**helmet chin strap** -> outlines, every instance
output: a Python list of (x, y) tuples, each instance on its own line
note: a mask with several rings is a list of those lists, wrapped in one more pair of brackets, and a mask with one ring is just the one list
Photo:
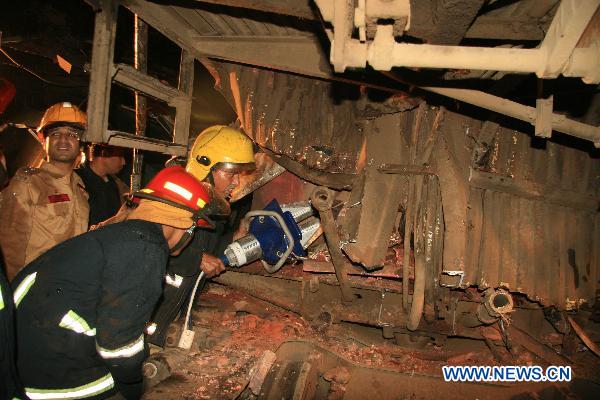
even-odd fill
[(172, 254), (182, 249), (187, 246), (192, 239), (194, 235), (195, 228), (196, 228), (195, 224), (194, 224), (184, 232), (184, 233), (178, 242), (170, 249), (170, 253)]

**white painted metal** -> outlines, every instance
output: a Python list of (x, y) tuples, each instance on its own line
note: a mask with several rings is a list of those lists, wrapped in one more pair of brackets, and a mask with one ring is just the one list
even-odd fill
[[(395, 67), (486, 70), (522, 73), (536, 73), (539, 78), (553, 78), (564, 72), (568, 76), (582, 77), (586, 83), (600, 83), (600, 62), (598, 41), (593, 41), (589, 48), (574, 49), (600, 4), (600, 0), (563, 0), (559, 6), (548, 33), (539, 47), (534, 49), (489, 47), (445, 46), (439, 45), (398, 43), (394, 40), (393, 25), (379, 25), (374, 40), (366, 43), (352, 38), (348, 32), (348, 24), (353, 18), (347, 17), (349, 4), (346, 0), (336, 0), (333, 4), (334, 41), (332, 45), (331, 61), (337, 72), (343, 72), (347, 67), (364, 68), (367, 61), (374, 69), (388, 71)], [(323, 6), (327, 13), (331, 12), (332, 2), (322, 0), (316, 2), (319, 7)], [(371, 1), (366, 0), (367, 11)]]

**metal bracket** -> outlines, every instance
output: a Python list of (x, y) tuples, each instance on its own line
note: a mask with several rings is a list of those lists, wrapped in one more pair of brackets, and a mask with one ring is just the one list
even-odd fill
[[(454, 288), (461, 288), (463, 284), (464, 280), (464, 271), (442, 271), (441, 274), (440, 279), (440, 283), (439, 283), (441, 287)], [(457, 284), (448, 283), (444, 283), (445, 280), (444, 277), (455, 277), (458, 276), (459, 280)]]
[(552, 95), (545, 99), (536, 99), (536, 104), (535, 119), (534, 123), (535, 127), (535, 136), (540, 137), (546, 138), (550, 138), (552, 134), (553, 103), (553, 97)]

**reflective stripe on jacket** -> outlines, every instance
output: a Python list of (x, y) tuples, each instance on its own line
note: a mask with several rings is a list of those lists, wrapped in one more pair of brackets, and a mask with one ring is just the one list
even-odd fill
[(32, 400), (42, 399), (46, 400), (63, 399), (82, 399), (92, 397), (108, 391), (114, 388), (115, 383), (113, 378), (110, 373), (100, 378), (87, 384), (78, 387), (65, 389), (43, 389), (26, 387), (25, 391), (28, 397)]

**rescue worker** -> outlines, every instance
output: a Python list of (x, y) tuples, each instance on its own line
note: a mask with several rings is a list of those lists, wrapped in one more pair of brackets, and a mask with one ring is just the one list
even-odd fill
[[(21, 386), (18, 380), (15, 364), (14, 349), (15, 349), (14, 326), (14, 306), (11, 290), (3, 270), (3, 257), (0, 250), (0, 399), (16, 399), (22, 397)], [(5, 186), (8, 178), (4, 156), (0, 147), (0, 188)]]
[(86, 162), (79, 168), (74, 171), (82, 178), (89, 196), (89, 225), (95, 225), (115, 215), (125, 200), (123, 196), (128, 192), (127, 186), (116, 176), (121, 170), (125, 164), (125, 149), (123, 148), (104, 144), (92, 144), (88, 146)]
[(134, 198), (141, 199), (138, 206), (130, 211), (126, 221), (105, 226), (61, 243), (25, 267), (12, 282), (17, 319), (17, 366), (27, 396), (31, 399), (96, 399), (115, 398), (138, 399), (142, 393), (142, 363), (147, 355), (143, 331), (160, 296), (169, 254), (175, 256), (188, 244), (196, 228), (209, 226), (207, 213), (229, 208), (227, 203), (210, 197), (210, 187), (194, 178), (181, 167), (170, 167), (159, 172), (145, 188), (134, 194)]
[(5, 257), (7, 277), (10, 281), (21, 268), (55, 245), (67, 239), (87, 231), (89, 208), (85, 188), (79, 176), (72, 172), (80, 152), (79, 140), (87, 124), (86, 114), (74, 105), (65, 102), (56, 104), (46, 110), (38, 128), (38, 134), (44, 138), (47, 161), (43, 161), (39, 168), (20, 168), (8, 185), (0, 194), (0, 245)]
[[(215, 230), (203, 230), (196, 235), (188, 248), (178, 257), (170, 258), (163, 298), (157, 309), (147, 330), (149, 342), (164, 348), (168, 327), (175, 318), (188, 297), (200, 272), (204, 271), (208, 279), (224, 272), (225, 268), (219, 256), (231, 241), (231, 237), (227, 237), (227, 220), (216, 221)], [(242, 132), (226, 126), (213, 126), (200, 133), (196, 139), (190, 152), (186, 167), (186, 170), (200, 180), (211, 184), (218, 196), (223, 197), (229, 200), (233, 191), (240, 184), (240, 174), (255, 170), (255, 164), (253, 142)]]

